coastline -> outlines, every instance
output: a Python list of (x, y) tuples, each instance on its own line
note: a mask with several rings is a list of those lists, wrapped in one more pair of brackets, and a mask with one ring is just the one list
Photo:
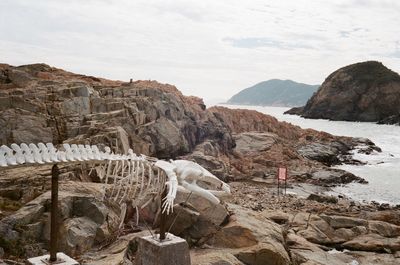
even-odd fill
[[(237, 105), (228, 105), (224, 104), (224, 107), (256, 110), (275, 117), (280, 121), (286, 121), (304, 128), (311, 128), (328, 132), (337, 135), (342, 135), (354, 137), (366, 137), (372, 140), (378, 147), (382, 148), (382, 153), (377, 152), (368, 154), (360, 153), (355, 149), (349, 152), (353, 159), (362, 162), (359, 165), (353, 164), (334, 165), (332, 169), (342, 169), (365, 179), (370, 183), (366, 186), (361, 184), (347, 184), (333, 190), (331, 194), (351, 196), (354, 200), (368, 202), (374, 201), (394, 205), (400, 204), (400, 196), (393, 187), (400, 187), (400, 180), (396, 176), (395, 168), (400, 166), (400, 150), (394, 149), (400, 140), (400, 129), (394, 125), (378, 125), (374, 123), (362, 122), (338, 122), (323, 120), (304, 119), (296, 115), (282, 115), (286, 108)], [(381, 138), (383, 131), (387, 132), (388, 136)], [(320, 125), (320, 128), (315, 127)]]

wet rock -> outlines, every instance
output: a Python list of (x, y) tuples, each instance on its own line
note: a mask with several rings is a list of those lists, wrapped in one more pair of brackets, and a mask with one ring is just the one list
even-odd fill
[(308, 181), (310, 182), (318, 185), (333, 186), (340, 184), (347, 184), (353, 182), (366, 184), (368, 182), (362, 178), (358, 177), (351, 173), (347, 172), (343, 170), (335, 169), (325, 169), (327, 170), (322, 170), (316, 171), (312, 173), (310, 178)]
[(338, 149), (332, 146), (324, 144), (318, 143), (312, 143), (300, 147), (297, 151), (304, 157), (324, 163), (324, 164), (329, 166), (340, 163), (339, 162), (339, 158), (338, 157), (339, 153), (340, 153)]
[(310, 194), (307, 198), (308, 200), (312, 200), (317, 201), (323, 203), (338, 203), (338, 198), (334, 197), (335, 196), (330, 196), (319, 194)]

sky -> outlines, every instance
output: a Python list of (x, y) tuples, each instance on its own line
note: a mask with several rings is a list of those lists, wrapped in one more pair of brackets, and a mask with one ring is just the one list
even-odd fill
[(236, 0), (79, 0), (0, 0), (0, 62), (17, 65), (41, 62), (73, 72), (112, 79), (125, 80), (151, 79), (177, 86), (184, 94), (202, 97), (208, 102), (227, 100), (236, 93), (259, 82), (275, 78), (292, 80), (309, 84), (321, 84), (330, 73), (345, 65), (368, 60), (377, 60), (396, 72), (400, 72), (400, 0), (282, 0), (278, 1)]

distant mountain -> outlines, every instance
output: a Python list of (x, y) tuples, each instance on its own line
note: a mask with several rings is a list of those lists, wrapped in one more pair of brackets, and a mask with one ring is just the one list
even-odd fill
[(291, 80), (286, 80), (272, 79), (257, 84), (251, 87), (245, 89), (233, 96), (227, 103), (232, 104), (254, 105), (273, 106), (285, 106), (290, 107), (299, 106), (303, 106), (312, 95), (318, 90), (319, 85), (311, 85), (295, 82)]
[(400, 124), (400, 75), (384, 66), (382, 63), (375, 61), (367, 61), (346, 66), (337, 70), (328, 76), (317, 92), (310, 98), (304, 107), (294, 108), (286, 112), (289, 114), (297, 114), (307, 118), (352, 121), (359, 121), (374, 122), (392, 124)]

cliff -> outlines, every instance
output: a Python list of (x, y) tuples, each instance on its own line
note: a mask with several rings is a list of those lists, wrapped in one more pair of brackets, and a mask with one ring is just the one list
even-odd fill
[[(362, 211), (375, 212), (378, 206), (355, 204), (353, 208), (349, 201), (343, 199), (337, 204), (328, 205), (290, 196), (282, 204), (276, 196), (276, 167), (286, 165), (290, 172), (289, 184), (306, 183), (327, 187), (354, 181), (364, 183), (362, 179), (342, 170), (331, 169), (330, 165), (342, 163), (356, 163), (349, 154), (350, 150), (362, 144), (364, 153), (380, 150), (368, 140), (334, 136), (313, 130), (305, 130), (255, 111), (230, 109), (222, 107), (206, 109), (201, 99), (182, 95), (174, 86), (151, 81), (121, 82), (70, 73), (44, 64), (29, 65), (16, 67), (3, 64), (0, 68), (0, 144), (39, 142), (104, 144), (124, 153), (131, 146), (135, 152), (162, 158), (187, 158), (198, 162), (220, 178), (230, 182), (233, 192), (232, 197), (225, 200), (230, 204), (213, 205), (195, 194), (188, 200), (186, 195), (178, 194), (174, 214), (169, 217), (169, 222), (177, 222), (170, 231), (186, 239), (190, 246), (197, 246), (191, 250), (193, 264), (282, 264), (303, 264), (308, 260), (317, 262), (326, 259), (325, 264), (339, 264), (323, 250), (335, 245), (365, 252), (357, 260), (367, 259), (376, 252), (399, 250), (397, 239), (400, 231), (392, 217), (399, 213), (389, 209), (388, 215), (380, 214), (369, 217), (372, 221), (366, 221)], [(132, 216), (138, 212), (128, 213), (123, 230), (118, 230), (120, 212), (102, 199), (102, 187), (95, 174), (84, 165), (79, 167), (61, 166), (59, 201), (60, 217), (60, 249), (80, 260), (82, 264), (132, 264), (137, 237), (144, 235), (144, 224), (136, 228)], [(0, 259), (18, 260), (46, 253), (49, 246), (49, 217), (50, 201), (49, 182), (50, 166), (28, 166), (0, 170)], [(158, 206), (156, 200), (140, 211), (141, 220), (156, 224), (155, 212)], [(350, 215), (354, 217), (319, 217), (322, 208), (340, 215)], [(348, 262), (354, 257), (352, 252), (341, 255)], [(377, 261), (396, 260), (381, 254)], [(365, 244), (364, 238), (376, 240)], [(278, 208), (291, 213), (276, 212)]]
[(225, 127), (208, 112), (204, 110), (205, 107), (201, 99), (183, 96), (174, 86), (161, 84), (154, 81), (139, 81), (131, 83), (127, 83), (74, 74), (42, 64), (16, 67), (2, 65), (0, 69), (0, 127), (4, 129), (0, 133), (0, 144), (28, 142), (86, 142), (94, 144), (102, 143), (124, 152), (131, 146), (135, 152), (162, 158), (173, 158), (191, 151), (195, 145), (207, 138), (214, 139), (227, 149), (233, 144)]
[(328, 76), (317, 92), (312, 96), (304, 107), (294, 108), (286, 112), (289, 114), (297, 114), (307, 118), (353, 121), (359, 121), (398, 124), (400, 120), (400, 75), (387, 68), (381, 63), (374, 61), (368, 61), (350, 65), (339, 69)]

